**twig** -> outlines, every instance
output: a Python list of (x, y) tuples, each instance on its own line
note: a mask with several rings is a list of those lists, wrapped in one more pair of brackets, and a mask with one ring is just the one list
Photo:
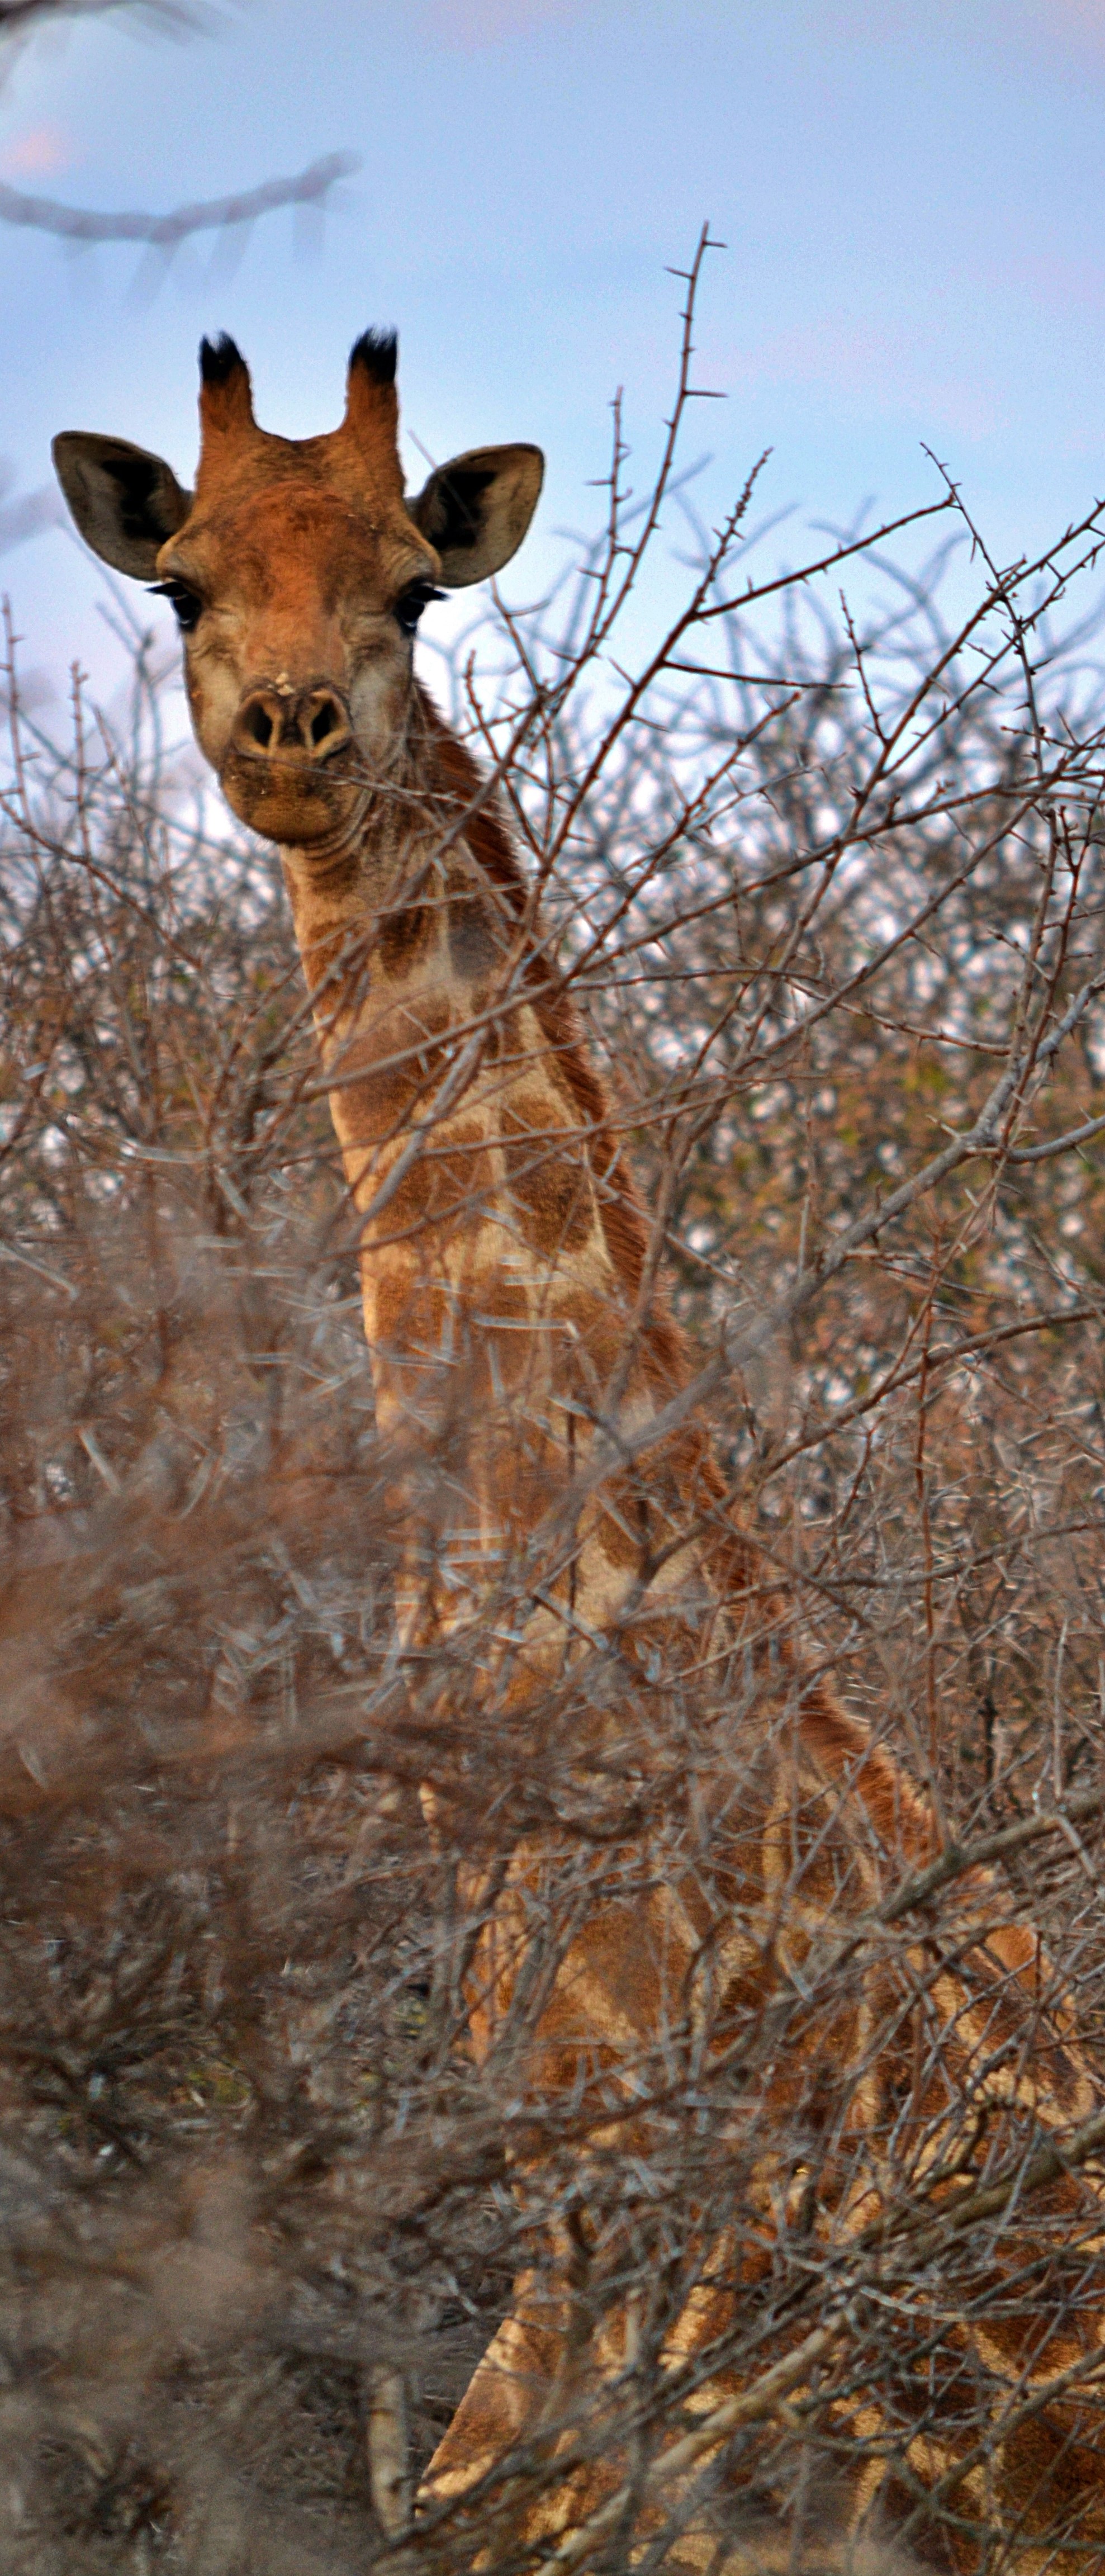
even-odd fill
[(361, 167), (359, 157), (346, 151), (325, 155), (295, 177), (272, 179), (249, 191), (179, 207), (160, 217), (141, 211), (105, 213), (63, 205), (53, 200), (26, 195), (0, 181), (0, 222), (40, 230), (66, 240), (85, 243), (117, 241), (139, 242), (170, 251), (187, 237), (204, 230), (227, 230), (248, 224), (281, 207), (324, 203), (334, 187)]

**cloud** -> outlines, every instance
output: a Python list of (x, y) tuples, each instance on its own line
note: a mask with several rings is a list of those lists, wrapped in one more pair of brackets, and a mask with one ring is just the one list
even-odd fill
[(980, 367), (961, 372), (936, 358), (921, 334), (873, 325), (865, 326), (824, 315), (764, 336), (751, 346), (724, 352), (718, 377), (718, 355), (712, 360), (718, 381), (793, 391), (814, 388), (840, 413), (911, 421), (937, 435), (953, 434), (971, 440), (990, 436), (1003, 425), (997, 390)]
[[(530, 36), (543, 27), (574, 21), (582, 15), (587, 0), (426, 0), (425, 11), (431, 39), (453, 50), (474, 51), (499, 42)], [(589, 3), (593, 15), (594, 0)]]
[(1053, 68), (1089, 54), (1105, 57), (1105, 0), (777, 0), (778, 23), (822, 50), (836, 53), (843, 46), (869, 51), (914, 42), (924, 49), (941, 51), (981, 50), (1009, 62), (1043, 51)]
[(5, 147), (0, 165), (8, 177), (40, 176), (58, 172), (67, 165), (71, 157), (70, 141), (61, 125), (44, 123), (28, 130), (24, 135)]
[(1105, 8), (1100, 0), (1028, 0), (1025, 14), (1034, 32), (1053, 43), (1056, 38), (1074, 38), (1076, 42), (1099, 55), (1105, 54)]

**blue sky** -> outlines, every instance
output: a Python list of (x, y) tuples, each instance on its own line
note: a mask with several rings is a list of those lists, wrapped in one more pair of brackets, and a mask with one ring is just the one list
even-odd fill
[[(201, 330), (230, 329), (251, 359), (261, 420), (294, 436), (334, 425), (348, 344), (367, 322), (400, 325), (403, 421), (435, 458), (495, 438), (537, 438), (550, 457), (540, 534), (508, 578), (522, 597), (554, 562), (559, 528), (594, 524), (608, 449), (610, 395), (624, 384), (629, 432), (641, 471), (654, 457), (673, 374), (678, 288), (665, 267), (685, 262), (704, 216), (729, 249), (711, 261), (702, 308), (700, 379), (728, 396), (697, 411), (691, 444), (711, 453), (699, 499), (717, 514), (761, 447), (772, 447), (763, 506), (796, 514), (767, 544), (794, 560), (809, 521), (849, 521), (866, 497), (892, 513), (935, 492), (922, 441), (951, 463), (999, 556), (1034, 547), (1105, 487), (1105, 0), (661, 0), (241, 0), (177, 43), (120, 14), (42, 33), (9, 61), (0, 99), (0, 178), (87, 206), (152, 208), (240, 189), (344, 147), (363, 159), (312, 247), (283, 212), (257, 225), (234, 269), (205, 243), (135, 292), (136, 252), (112, 247), (72, 256), (52, 240), (0, 226), (5, 339), (0, 446), (18, 492), (43, 484), (55, 428), (114, 430), (165, 452), (185, 477), (195, 456), (195, 347)], [(50, 532), (6, 555), (0, 567), (31, 662), (58, 678), (76, 655), (106, 693), (116, 666), (94, 572), (65, 534)]]

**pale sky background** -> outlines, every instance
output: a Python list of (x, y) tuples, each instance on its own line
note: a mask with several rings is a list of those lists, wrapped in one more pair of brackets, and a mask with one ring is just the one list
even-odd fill
[[(868, 495), (887, 513), (936, 495), (922, 441), (950, 463), (999, 557), (1036, 547), (1105, 488), (1105, 0), (243, 0), (226, 2), (208, 32), (174, 43), (123, 13), (41, 33), (12, 58), (0, 94), (0, 177), (22, 188), (91, 207), (152, 209), (246, 188), (344, 147), (364, 160), (312, 245), (284, 211), (259, 222), (235, 267), (209, 238), (136, 287), (142, 254), (121, 245), (73, 255), (55, 241), (0, 225), (4, 328), (0, 452), (12, 472), (7, 501), (47, 480), (49, 436), (61, 426), (117, 432), (162, 451), (187, 480), (195, 462), (195, 348), (201, 331), (231, 330), (251, 362), (261, 422), (296, 436), (337, 423), (348, 344), (367, 323), (400, 326), (403, 422), (436, 458), (499, 437), (538, 439), (550, 458), (539, 532), (506, 581), (523, 598), (557, 559), (556, 530), (595, 524), (616, 385), (640, 469), (654, 459), (672, 382), (679, 289), (664, 268), (685, 263), (704, 216), (729, 248), (710, 262), (702, 309), (700, 379), (729, 398), (697, 409), (691, 448), (711, 451), (699, 502), (718, 514), (761, 447), (772, 446), (763, 507), (797, 512), (766, 544), (794, 561), (811, 520), (849, 521)], [(66, 533), (50, 531), (6, 554), (0, 566), (29, 660), (63, 689), (74, 654), (106, 694), (116, 667), (95, 571)], [(411, 482), (427, 469), (409, 449)]]

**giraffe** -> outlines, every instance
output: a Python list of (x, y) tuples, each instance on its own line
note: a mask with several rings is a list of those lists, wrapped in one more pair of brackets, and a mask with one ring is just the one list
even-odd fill
[[(809, 2148), (784, 2174), (770, 2133), (751, 2157), (743, 2229), (704, 2220), (659, 2327), (659, 2357), (692, 2427), (741, 2394), (725, 2351), (800, 2204), (823, 2252), (872, 2241), (904, 2137), (936, 2217), (1035, 2135), (1076, 2136), (1100, 2101), (1037, 1942), (985, 1871), (964, 1877), (951, 1910), (834, 1987), (822, 1962), (940, 1849), (928, 1806), (871, 1733), (806, 1666), (790, 1603), (728, 1505), (707, 1430), (678, 1400), (690, 1363), (649, 1259), (645, 1216), (574, 1006), (557, 982), (523, 870), (495, 796), (413, 672), (419, 614), (438, 591), (488, 579), (522, 543), (540, 494), (544, 461), (528, 443), (468, 450), (408, 497), (399, 460), (395, 336), (366, 332), (352, 350), (341, 427), (298, 442), (259, 429), (246, 362), (229, 339), (201, 344), (201, 454), (194, 493), (158, 458), (120, 438), (68, 431), (53, 452), (76, 527), (106, 563), (168, 595), (178, 618), (194, 732), (235, 814), (279, 848), (358, 1234), (364, 1315), (381, 1431), (402, 1459), (398, 1617), (409, 1668), (456, 1675), (455, 1731), (493, 1724), (521, 1740), (549, 1705), (575, 1730), (561, 1795), (467, 1862), (466, 1896), (481, 1925), (468, 1967), (472, 2045), (485, 2066), (520, 2046), (525, 2099), (568, 2106), (581, 2184), (572, 2221), (551, 2226), (425, 2477), (424, 2510), (464, 2512), (521, 2442), (545, 2465), (499, 2542), (578, 2564), (627, 2472), (615, 2406), (649, 2322), (618, 2284), (619, 2219), (595, 2220), (610, 2137), (653, 2151), (655, 2069), (684, 2042), (710, 2068), (769, 2025), (783, 2034), (763, 2095), (780, 2134), (796, 2118)], [(1093, 2436), (1094, 2372), (1105, 2363), (1099, 2186), (1090, 2169), (1050, 2176), (1033, 2324), (1013, 2299), (981, 2329), (947, 2319), (924, 2388), (877, 2393), (845, 2384), (826, 2402), (856, 2454), (840, 2471), (818, 2566), (858, 2566), (865, 2534), (905, 2527), (926, 2564), (965, 2572), (994, 2564), (995, 2529), (1026, 2576), (1105, 2565), (1105, 2452)], [(796, 2566), (783, 2488), (771, 2490), (750, 2540), (726, 2542), (684, 2479), (670, 2556), (689, 2568)], [(956, 2429), (954, 2387), (984, 2369), (997, 2427), (985, 2460)], [(822, 2102), (828, 2064), (849, 2075), (836, 2129)], [(954, 2512), (928, 2525), (917, 2498), (951, 2483)], [(1065, 2234), (1080, 2250), (1077, 2296), (1052, 2249)], [(520, 2207), (535, 2183), (524, 2152), (515, 2162)], [(663, 2527), (645, 2498), (636, 2546)], [(436, 1830), (449, 1830), (441, 1788), (427, 1799)], [(783, 2323), (776, 2349), (807, 2354)]]

